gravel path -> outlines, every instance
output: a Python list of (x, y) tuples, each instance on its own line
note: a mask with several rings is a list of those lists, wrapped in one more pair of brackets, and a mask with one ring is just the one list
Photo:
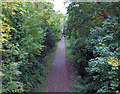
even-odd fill
[(69, 88), (67, 74), (66, 66), (65, 61), (66, 57), (65, 59), (65, 42), (64, 44), (65, 40), (64, 37), (59, 43), (56, 51), (54, 59), (52, 65), (50, 73), (48, 77), (48, 82), (47, 80), (46, 88), (45, 92), (69, 92)]

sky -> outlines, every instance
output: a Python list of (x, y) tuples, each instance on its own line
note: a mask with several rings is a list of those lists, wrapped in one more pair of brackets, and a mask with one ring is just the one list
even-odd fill
[(68, 13), (67, 12), (64, 5), (64, 0), (54, 0), (54, 10), (56, 11), (60, 11), (60, 13), (64, 14)]

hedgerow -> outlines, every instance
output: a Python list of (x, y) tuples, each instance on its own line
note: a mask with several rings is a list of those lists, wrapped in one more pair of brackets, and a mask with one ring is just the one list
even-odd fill
[(2, 75), (3, 76), (2, 81), (2, 91), (6, 93), (7, 92), (28, 92), (32, 90), (35, 86), (35, 83), (42, 83), (43, 80), (45, 76), (44, 74), (45, 67), (47, 63), (46, 62), (44, 58), (55, 45), (56, 43), (59, 39), (61, 27), (60, 22), (60, 18), (64, 15), (56, 13), (53, 9), (53, 4), (49, 2), (21, 2), (2, 2), (2, 12), (1, 16), (2, 20), (2, 30), (0, 38), (0, 43), (2, 43), (2, 49), (1, 47), (2, 55), (2, 62), (1, 60), (2, 66), (2, 71), (0, 75)]
[(106, 2), (108, 3), (98, 2), (73, 2), (68, 6), (67, 10), (68, 14), (68, 19), (64, 28), (64, 34), (68, 37), (66, 37), (69, 41), (71, 45), (72, 51), (71, 53), (74, 55), (74, 64), (79, 74), (79, 81), (80, 85), (78, 86), (77, 86), (79, 94), (106, 94), (110, 94), (119, 93), (120, 89), (120, 78), (119, 80), (120, 72), (120, 30), (119, 26), (120, 20), (119, 18), (120, 14), (118, 6), (119, 8), (119, 3), (114, 2), (116, 3)]

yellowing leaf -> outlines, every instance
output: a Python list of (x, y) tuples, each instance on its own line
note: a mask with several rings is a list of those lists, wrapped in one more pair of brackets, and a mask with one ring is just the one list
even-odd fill
[(0, 43), (4, 43), (5, 39), (3, 37), (0, 41)]
[(11, 7), (14, 7), (13, 3), (12, 5), (11, 3)]
[(16, 15), (14, 14), (16, 13), (12, 12), (13, 15)]
[(5, 33), (1, 35), (5, 36), (4, 37), (8, 38), (8, 34)]
[(34, 3), (32, 1), (31, 3), (34, 5)]
[(2, 72), (0, 70), (0, 75), (2, 75)]
[(2, 8), (7, 9), (7, 5), (3, 5), (5, 6)]
[(17, 8), (16, 7), (12, 7), (14, 8), (12, 9), (17, 11)]
[(118, 91), (117, 89), (116, 94), (119, 94), (119, 90)]
[(4, 17), (3, 19), (6, 21), (7, 19)]
[(4, 14), (0, 14), (0, 16), (4, 17), (5, 15)]
[(2, 6), (2, 2), (1, 1), (0, 6)]
[(0, 50), (4, 52), (6, 51), (4, 50)]
[(12, 27), (7, 27), (8, 32), (11, 28)]
[(23, 14), (22, 10), (20, 13), (23, 15)]

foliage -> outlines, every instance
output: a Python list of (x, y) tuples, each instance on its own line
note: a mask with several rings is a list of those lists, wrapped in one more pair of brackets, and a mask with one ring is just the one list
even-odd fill
[(53, 4), (48, 2), (36, 2), (38, 3), (28, 2), (2, 2), (2, 16), (1, 14), (2, 20), (2, 30), (0, 38), (0, 43), (2, 43), (2, 48), (0, 49), (2, 52), (2, 71), (4, 75), (3, 76), (3, 92), (23, 92), (30, 91), (35, 87), (35, 83), (37, 82), (42, 83), (42, 79), (46, 76), (44, 76), (44, 72), (46, 64), (46, 62), (44, 58), (49, 51), (54, 47), (56, 43), (59, 39), (60, 33), (60, 31), (62, 27), (60, 24), (60, 18), (64, 16), (63, 15), (58, 13), (53, 10)]
[[(87, 72), (89, 72), (93, 78), (93, 81), (97, 82), (95, 83), (99, 82), (99, 89), (96, 91), (99, 93), (114, 93), (119, 86), (120, 82), (116, 79), (120, 79), (119, 78), (118, 74), (119, 75), (118, 71), (120, 71), (119, 66), (120, 63), (118, 58), (120, 58), (119, 55), (119, 51), (120, 51), (119, 47), (120, 41), (119, 43), (120, 38), (120, 34), (119, 32), (115, 32), (119, 29), (119, 26), (117, 22), (117, 18), (111, 18), (111, 17), (107, 19), (103, 22), (103, 24), (101, 28), (92, 29), (90, 33), (91, 37), (91, 45), (95, 45), (93, 47), (93, 55), (97, 58), (90, 59), (88, 63), (89, 65), (88, 69), (87, 67)], [(115, 29), (111, 31), (108, 29), (112, 28), (113, 26)]]
[[(120, 14), (119, 9), (119, 3), (110, 3), (91, 2), (93, 3), (85, 2), (87, 3), (81, 2), (73, 2), (67, 7), (68, 13), (68, 19), (64, 28), (64, 34), (68, 37), (66, 37), (70, 42), (72, 50), (72, 54), (74, 55), (74, 60), (75, 64), (74, 64), (78, 71), (81, 76), (81, 78), (79, 79), (88, 78), (88, 81), (85, 81), (83, 88), (81, 86), (77, 86), (82, 90), (78, 90), (82, 93), (84, 92), (84, 94), (93, 93), (105, 94), (119, 92), (120, 84), (119, 78), (120, 72), (119, 74), (120, 68), (119, 69), (120, 63), (119, 64), (120, 56), (120, 31), (119, 24), (120, 20), (119, 18)], [(114, 10), (114, 13), (110, 12)], [(85, 87), (86, 88), (88, 89), (86, 91)], [(82, 82), (81, 80), (80, 83)]]
[(89, 72), (91, 77), (93, 77), (92, 81), (96, 84), (97, 84), (98, 87), (96, 88), (94, 87), (95, 90), (97, 90), (97, 93), (115, 93), (115, 92), (119, 85), (120, 84), (118, 80), (119, 79), (117, 71), (118, 71), (118, 67), (109, 65), (106, 59), (107, 58), (100, 57), (102, 58), (98, 57), (100, 58), (91, 59), (89, 62), (89, 66), (90, 67), (86, 68), (88, 72)]

